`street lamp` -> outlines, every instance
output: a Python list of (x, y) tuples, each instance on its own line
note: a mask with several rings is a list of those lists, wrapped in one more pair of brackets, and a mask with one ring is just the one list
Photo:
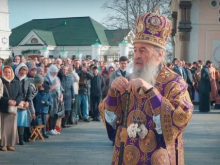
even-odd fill
[(67, 51), (63, 49), (61, 51), (60, 49), (60, 54), (62, 59), (68, 58), (67, 57), (68, 51)]
[(45, 57), (46, 58), (48, 58), (49, 54), (49, 52), (47, 48), (45, 47), (44, 47), (39, 51), (41, 51), (41, 55)]
[(76, 56), (77, 55), (79, 60), (82, 61), (82, 54), (79, 50), (76, 52)]

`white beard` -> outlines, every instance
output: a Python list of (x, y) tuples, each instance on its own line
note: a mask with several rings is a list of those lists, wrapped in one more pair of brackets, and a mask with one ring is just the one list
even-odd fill
[[(149, 83), (153, 86), (155, 85), (157, 76), (158, 74), (159, 67), (157, 66), (155, 66), (155, 62), (154, 60), (156, 59), (152, 59), (152, 60), (145, 64), (144, 65), (143, 67), (139, 67), (135, 66), (135, 65), (134, 63), (133, 70), (133, 71), (131, 75), (131, 79), (133, 79), (140, 78)], [(143, 62), (139, 60), (138, 60), (136, 61)], [(135, 64), (135, 61), (134, 62)]]

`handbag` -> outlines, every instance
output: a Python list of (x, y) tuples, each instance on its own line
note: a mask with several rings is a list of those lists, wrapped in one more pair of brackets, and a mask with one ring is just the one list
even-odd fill
[(58, 112), (53, 116), (57, 119), (62, 118), (65, 116), (65, 111), (64, 102), (58, 102)]
[(41, 115), (38, 115), (36, 118), (31, 121), (31, 126), (34, 126), (43, 125)]
[[(10, 113), (16, 115), (17, 113), (17, 106), (9, 105), (8, 106), (8, 113)], [(9, 100), (10, 98), (9, 93), (7, 88), (5, 84), (4, 85), (4, 86), (6, 90)]]

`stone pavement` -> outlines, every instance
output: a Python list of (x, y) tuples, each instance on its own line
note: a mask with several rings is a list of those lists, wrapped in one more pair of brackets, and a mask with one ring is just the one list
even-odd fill
[[(43, 142), (39, 141), (29, 143), (23, 146), (16, 146), (16, 152), (0, 152), (0, 165), (110, 165), (112, 154), (112, 148), (111, 143), (108, 139), (103, 124), (100, 122), (93, 122), (87, 123), (81, 122), (76, 126), (64, 129), (61, 135), (52, 136), (47, 140)], [(220, 165), (220, 110), (213, 110), (209, 113), (201, 113), (196, 110), (195, 111), (192, 119), (184, 133), (185, 141), (185, 165)]]

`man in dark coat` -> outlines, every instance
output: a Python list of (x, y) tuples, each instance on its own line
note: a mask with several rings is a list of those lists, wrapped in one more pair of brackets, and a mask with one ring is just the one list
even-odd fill
[(173, 71), (180, 75), (186, 82), (187, 80), (187, 76), (183, 67), (182, 66), (182, 61), (180, 60), (178, 60), (177, 65), (174, 66)]
[(89, 96), (90, 82), (89, 80), (93, 78), (93, 76), (89, 71), (86, 66), (82, 66), (82, 68), (77, 71), (79, 72), (77, 72), (80, 78), (79, 83), (79, 105), (80, 107), (82, 103), (83, 110), (83, 114), (84, 120), (86, 122), (90, 122), (89, 117)]
[(94, 77), (91, 80), (91, 100), (93, 112), (94, 116), (93, 121), (100, 121), (98, 106), (102, 99), (102, 94), (105, 88), (105, 82), (103, 76), (100, 74), (99, 73), (97, 66), (94, 66), (93, 69), (93, 73)]
[(186, 83), (187, 81), (188, 87), (188, 91), (190, 95), (191, 100), (193, 100), (193, 93), (194, 89), (193, 91), (194, 86), (194, 82), (191, 70), (192, 66), (191, 62), (190, 64), (189, 62), (184, 68), (187, 78)]
[(201, 71), (201, 78), (199, 82), (199, 111), (204, 112), (209, 112), (210, 110), (210, 97), (211, 85), (209, 71), (209, 66), (210, 64), (208, 60), (206, 63), (206, 64)]

